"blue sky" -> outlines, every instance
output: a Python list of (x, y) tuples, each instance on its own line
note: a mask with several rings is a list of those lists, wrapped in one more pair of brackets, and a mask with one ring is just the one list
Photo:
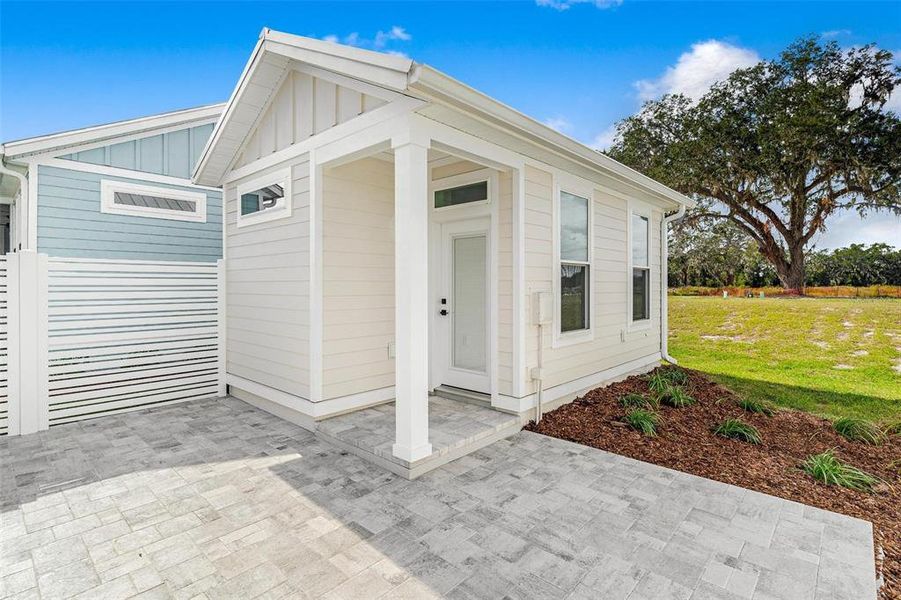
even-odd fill
[[(539, 0), (535, 2), (342, 3), (236, 2), (161, 3), (11, 2), (0, 2), (0, 139), (8, 140), (226, 100), (263, 26), (321, 38), (329, 36), (364, 47), (403, 53), (429, 64), (586, 143), (603, 146), (615, 121), (634, 112), (644, 98), (675, 90), (698, 94), (723, 72), (776, 54), (799, 35), (818, 34), (848, 46), (872, 42), (901, 55), (901, 2), (687, 2)], [(820, 245), (833, 246), (856, 241), (887, 241), (901, 246), (901, 221), (885, 216), (860, 223), (853, 216), (836, 223)], [(901, 93), (892, 101), (901, 105)]]

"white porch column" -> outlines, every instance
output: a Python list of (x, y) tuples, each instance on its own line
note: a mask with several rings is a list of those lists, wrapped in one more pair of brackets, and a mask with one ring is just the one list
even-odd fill
[(432, 451), (428, 438), (429, 309), (428, 292), (428, 228), (428, 140), (405, 136), (391, 140), (395, 153), (395, 365), (396, 374), (395, 392), (396, 438), (392, 453), (397, 457), (411, 463), (430, 455)]

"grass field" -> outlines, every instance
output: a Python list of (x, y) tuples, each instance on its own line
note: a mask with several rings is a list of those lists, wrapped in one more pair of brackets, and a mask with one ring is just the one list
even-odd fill
[(722, 384), (748, 397), (771, 401), (780, 406), (800, 409), (829, 417), (852, 416), (884, 421), (901, 420), (901, 300), (889, 299), (875, 300), (806, 298), (784, 299), (759, 299), (700, 297), (671, 297), (669, 303), (670, 353), (683, 366), (705, 372)]

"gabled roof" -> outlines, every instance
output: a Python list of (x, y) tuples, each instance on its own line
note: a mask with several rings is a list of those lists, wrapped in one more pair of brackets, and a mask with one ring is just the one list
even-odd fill
[(8, 160), (15, 161), (32, 155), (65, 150), (72, 147), (114, 140), (121, 137), (139, 135), (144, 132), (151, 134), (156, 130), (203, 121), (217, 120), (226, 104), (220, 103), (116, 122), (7, 142), (0, 145), (0, 154)]
[(588, 168), (621, 178), (678, 204), (693, 205), (693, 201), (668, 187), (450, 77), (433, 68), (406, 58), (279, 32), (264, 28), (218, 123), (195, 168), (193, 180), (198, 184), (219, 185), (238, 155), (246, 139), (265, 110), (270, 97), (277, 92), (280, 82), (294, 60), (397, 94), (402, 94), (438, 103), (475, 116), (482, 120)]

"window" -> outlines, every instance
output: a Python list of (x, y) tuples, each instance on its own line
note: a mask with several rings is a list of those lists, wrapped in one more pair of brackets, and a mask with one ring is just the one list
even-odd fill
[(649, 306), (650, 294), (649, 238), (649, 218), (639, 214), (633, 213), (631, 217), (632, 287), (632, 322), (645, 321), (650, 318), (650, 310)]
[(450, 207), (473, 202), (488, 201), (488, 180), (451, 188), (439, 190), (435, 192), (434, 205), (436, 209)]
[(590, 280), (589, 247), (589, 199), (561, 191), (559, 208), (560, 264), (560, 333), (586, 330), (590, 329), (590, 296), (589, 292)]
[(238, 227), (261, 223), (291, 216), (290, 168), (270, 175), (247, 182), (238, 186), (237, 192), (239, 209), (237, 220)]
[(166, 188), (109, 180), (101, 180), (101, 213), (198, 222), (206, 222), (206, 193), (196, 192), (179, 189)]

